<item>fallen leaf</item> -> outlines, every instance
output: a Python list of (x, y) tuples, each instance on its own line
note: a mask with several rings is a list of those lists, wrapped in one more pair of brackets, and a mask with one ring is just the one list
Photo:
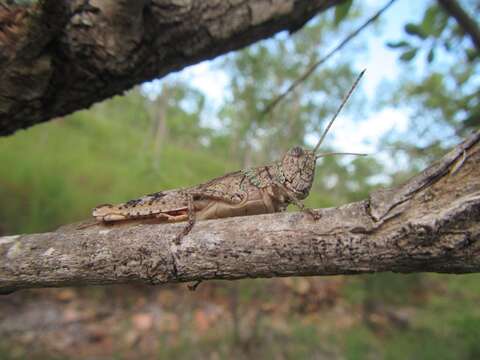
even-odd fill
[(151, 314), (145, 313), (137, 313), (139, 314), (135, 314), (132, 318), (132, 322), (135, 328), (140, 331), (146, 331), (151, 329), (153, 325), (153, 318)]

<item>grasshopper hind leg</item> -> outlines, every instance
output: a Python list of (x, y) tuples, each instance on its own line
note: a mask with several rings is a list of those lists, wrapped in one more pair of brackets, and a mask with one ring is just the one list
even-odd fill
[(175, 244), (179, 245), (183, 237), (185, 237), (192, 229), (195, 223), (196, 218), (195, 217), (195, 209), (193, 195), (188, 195), (187, 198), (187, 205), (188, 203), (187, 214), (188, 218), (187, 220), (187, 224), (182, 231), (182, 232), (177, 235), (174, 240)]

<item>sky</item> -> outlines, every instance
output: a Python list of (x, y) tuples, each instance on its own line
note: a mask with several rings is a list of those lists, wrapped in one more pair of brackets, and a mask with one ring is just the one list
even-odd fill
[[(371, 26), (354, 39), (347, 47), (357, 44), (366, 44), (367, 50), (354, 59), (353, 66), (359, 72), (366, 67), (367, 71), (359, 87), (363, 90), (369, 102), (373, 103), (378, 95), (379, 85), (384, 82), (393, 81), (399, 76), (398, 53), (385, 47), (385, 42), (400, 40), (404, 35), (403, 26), (408, 22), (416, 22), (420, 20), (423, 14), (428, 1), (405, 1), (397, 0), (382, 16), (381, 31), (375, 31)], [(409, 120), (409, 111), (405, 108), (397, 108), (386, 106), (380, 111), (367, 113), (365, 119), (356, 119), (340, 114), (329, 135), (332, 139), (332, 143), (338, 150), (359, 152), (376, 153), (381, 152), (378, 146), (380, 137), (390, 130), (402, 131), (406, 130)], [(230, 77), (216, 65), (221, 61), (221, 57), (211, 61), (206, 61), (184, 69), (181, 73), (173, 76), (179, 76), (193, 86), (204, 93), (212, 111), (208, 115), (215, 117), (215, 111), (222, 104)], [(364, 16), (365, 20), (383, 6), (388, 1), (366, 0), (367, 9)], [(143, 85), (144, 91), (154, 96), (161, 87), (161, 80), (156, 80)], [(309, 144), (314, 144), (318, 138), (318, 134), (313, 134), (305, 139)], [(332, 49), (344, 38), (332, 39)], [(341, 51), (328, 61), (333, 63), (336, 57), (341, 56)]]

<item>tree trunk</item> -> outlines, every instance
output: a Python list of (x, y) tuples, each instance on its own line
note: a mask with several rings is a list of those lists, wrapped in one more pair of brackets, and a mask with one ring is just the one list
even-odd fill
[(139, 83), (159, 77), (199, 62), (245, 46), (283, 30), (295, 31), (316, 14), (344, 0), (158, 0), (123, 0), (111, 1), (77, 0), (66, 1), (46, 0), (33, 2), (30, 6), (0, 4), (0, 135), (7, 135), (23, 128), (88, 107), (94, 103), (121, 93)]
[(350, 274), (385, 271), (410, 273), (425, 271), (449, 273), (480, 272), (480, 132), (479, 131), (423, 172), (398, 188), (375, 191), (368, 199), (336, 208), (319, 209), (321, 220), (313, 220), (310, 215), (303, 213), (285, 213), (231, 218), (198, 222), (188, 236), (183, 238), (179, 246), (173, 241), (185, 224), (128, 224), (120, 226), (97, 225), (81, 229), (76, 225), (67, 226), (50, 233), (0, 237), (0, 291), (7, 292), (23, 288), (139, 282), (155, 284), (214, 279), (233, 279), (263, 277)]
[(161, 91), (157, 98), (150, 103), (149, 109), (149, 113), (153, 127), (153, 143), (152, 147), (153, 157), (153, 162), (152, 164), (153, 168), (158, 169), (161, 161), (161, 155), (162, 145), (164, 140), (167, 136), (168, 129), (167, 122), (167, 116), (169, 92), (167, 84), (163, 84)]

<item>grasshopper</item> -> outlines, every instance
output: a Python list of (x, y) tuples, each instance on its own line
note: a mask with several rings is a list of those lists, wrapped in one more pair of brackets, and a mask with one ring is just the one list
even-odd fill
[(156, 192), (143, 197), (115, 205), (106, 204), (100, 205), (93, 209), (93, 215), (98, 222), (109, 223), (123, 222), (131, 220), (152, 220), (160, 222), (178, 222), (187, 221), (187, 225), (181, 235), (176, 238), (176, 243), (191, 230), (196, 220), (212, 219), (279, 212), (285, 210), (289, 204), (294, 204), (314, 217), (319, 217), (310, 209), (305, 208), (302, 202), (309, 194), (314, 178), (317, 159), (324, 156), (344, 154), (355, 155), (366, 155), (355, 153), (316, 153), (333, 123), (363, 75), (366, 70), (363, 70), (345, 97), (313, 150), (306, 150), (296, 145), (286, 153), (281, 160), (270, 165), (246, 169), (230, 173), (193, 187)]

